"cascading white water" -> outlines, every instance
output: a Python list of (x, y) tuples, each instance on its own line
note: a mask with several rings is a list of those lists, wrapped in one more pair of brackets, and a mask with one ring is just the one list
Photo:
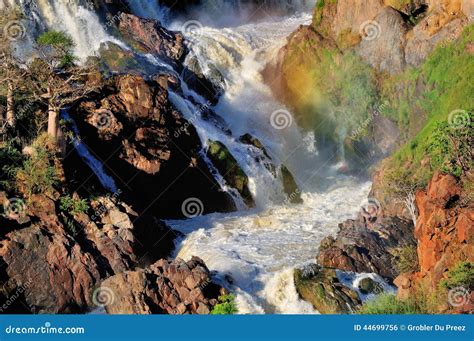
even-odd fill
[(71, 125), (72, 130), (74, 134), (72, 138), (72, 142), (76, 150), (81, 158), (91, 169), (97, 177), (99, 181), (105, 189), (113, 193), (115, 193), (119, 190), (115, 183), (114, 179), (105, 172), (102, 162), (92, 155), (88, 148), (81, 140), (80, 136), (79, 131), (74, 120), (70, 116), (67, 111), (62, 111), (61, 114), (62, 119), (68, 121)]
[[(340, 176), (324, 174), (324, 163), (318, 159), (312, 134), (302, 136), (292, 117), (284, 106), (274, 99), (269, 89), (263, 82), (260, 71), (276, 54), (288, 35), (301, 24), (311, 21), (309, 13), (293, 17), (223, 29), (205, 27), (185, 33), (191, 52), (189, 59), (194, 58), (198, 60), (204, 73), (211, 77), (212, 70), (217, 68), (225, 78), (225, 93), (214, 109), (226, 122), (234, 135), (227, 136), (210, 122), (194, 117), (193, 122), (204, 144), (209, 139), (217, 139), (226, 145), (249, 177), (252, 191), (258, 205), (258, 209), (227, 215), (215, 214), (186, 221), (169, 221), (172, 226), (186, 235), (176, 252), (176, 256), (187, 259), (194, 255), (201, 257), (212, 270), (217, 270), (221, 277), (231, 278), (230, 283), (223, 280), (236, 294), (240, 313), (315, 313), (311, 305), (299, 299), (293, 281), (293, 268), (303, 265), (315, 257), (319, 244), (323, 238), (336, 232), (340, 222), (355, 215), (369, 192), (370, 183), (360, 184), (357, 180)], [(282, 192), (281, 182), (270, 174), (261, 163), (256, 161), (249, 148), (238, 141), (238, 136), (249, 133), (261, 140), (275, 163), (287, 165), (295, 175), (303, 193), (304, 204), (300, 206), (286, 206), (281, 204)], [(287, 116), (283, 129), (271, 120), (274, 112), (283, 112)], [(326, 190), (320, 194), (314, 180), (325, 182)], [(191, 98), (197, 97), (185, 91), (185, 95)], [(187, 114), (187, 119), (195, 110), (190, 109)], [(180, 23), (170, 27), (180, 28)]]
[[(273, 97), (268, 87), (264, 85), (260, 73), (265, 64), (273, 58), (289, 34), (300, 25), (310, 21), (312, 16), (308, 13), (286, 18), (270, 18), (266, 21), (221, 29), (206, 27), (186, 33), (192, 56), (198, 59), (202, 69), (208, 74), (215, 67), (224, 75), (226, 92), (214, 109), (226, 122), (232, 131), (232, 135), (228, 135), (213, 123), (202, 117), (198, 106), (206, 102), (182, 83), (183, 94), (170, 92), (170, 100), (185, 117), (192, 122), (205, 146), (208, 140), (217, 140), (225, 144), (249, 178), (251, 191), (257, 201), (257, 208), (229, 214), (214, 214), (185, 221), (169, 221), (170, 225), (185, 234), (176, 252), (177, 256), (187, 259), (194, 255), (203, 258), (211, 270), (217, 270), (222, 281), (237, 293), (237, 301), (240, 313), (315, 313), (311, 305), (299, 299), (293, 283), (293, 269), (313, 259), (323, 238), (336, 232), (338, 223), (355, 215), (369, 191), (370, 183), (360, 183), (354, 179), (323, 172), (325, 163), (318, 159), (314, 144), (314, 134), (302, 135), (287, 109)], [(80, 0), (39, 0), (39, 11), (50, 27), (67, 31), (77, 43), (76, 53), (81, 59), (94, 54), (103, 41), (112, 41), (122, 44), (109, 36), (94, 13), (82, 5)], [(249, 133), (261, 140), (275, 165), (285, 164), (294, 173), (303, 193), (304, 204), (299, 206), (284, 205), (281, 179), (276, 179), (258, 159), (267, 159), (261, 150), (239, 142), (239, 136)], [(81, 155), (98, 176), (105, 188), (115, 191), (114, 182), (109, 182), (98, 160), (92, 159), (78, 139), (75, 144)], [(130, 1), (132, 9), (139, 15), (155, 17), (164, 13), (162, 8), (153, 6), (155, 1)], [(274, 113), (284, 113), (286, 120), (283, 127), (272, 120)], [(163, 64), (160, 60), (152, 56), (145, 56), (154, 63)], [(239, 203), (239, 197), (231, 188), (227, 189)], [(285, 0), (274, 0), (282, 6), (292, 2)], [(218, 176), (218, 181), (226, 188), (224, 179)], [(171, 26), (180, 30), (182, 22)], [(324, 183), (324, 191), (315, 185)]]
[(102, 43), (112, 42), (126, 48), (123, 43), (109, 35), (97, 16), (92, 10), (87, 7), (87, 1), (81, 0), (37, 0), (38, 10), (45, 23), (48, 28), (68, 33), (75, 42), (75, 54), (81, 61), (85, 60), (88, 56), (95, 55), (99, 49)]

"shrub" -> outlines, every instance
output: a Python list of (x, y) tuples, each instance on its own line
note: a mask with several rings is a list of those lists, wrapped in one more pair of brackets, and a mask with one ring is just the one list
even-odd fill
[(60, 198), (60, 209), (65, 212), (67, 212), (73, 215), (80, 213), (84, 213), (88, 211), (89, 207), (89, 205), (85, 199), (73, 198), (71, 196), (67, 195)]
[(426, 306), (424, 300), (418, 301), (414, 299), (400, 300), (395, 295), (387, 294), (379, 294), (375, 299), (365, 302), (361, 308), (359, 309), (358, 314), (422, 314), (427, 312)]
[[(470, 170), (474, 152), (472, 148), (473, 142), (471, 123), (464, 126), (453, 128), (446, 122), (442, 122), (437, 124), (432, 137), (432, 142), (429, 148), (429, 152), (431, 159), (431, 164), (434, 169), (439, 169), (446, 173), (450, 173), (458, 177), (466, 173)], [(466, 116), (466, 123), (471, 122), (469, 113), (465, 112)]]
[(211, 312), (212, 315), (230, 315), (234, 314), (238, 312), (237, 306), (235, 302), (235, 295), (231, 294), (227, 295), (224, 295), (219, 297), (219, 303), (214, 308)]
[(450, 289), (458, 287), (463, 287), (474, 291), (474, 263), (470, 262), (460, 262), (448, 272), (447, 277), (440, 282), (440, 287), (444, 289)]
[(419, 267), (417, 251), (416, 246), (406, 246), (397, 251), (396, 257), (397, 255), (396, 265), (395, 263), (396, 268), (400, 273), (416, 271)]
[(40, 137), (33, 143), (31, 155), (23, 162), (22, 166), (16, 169), (15, 176), (17, 189), (25, 195), (29, 199), (34, 194), (42, 193), (43, 194), (50, 195), (55, 191), (54, 186), (58, 184), (60, 178), (59, 173), (55, 166), (55, 155), (48, 146), (48, 140), (44, 137)]

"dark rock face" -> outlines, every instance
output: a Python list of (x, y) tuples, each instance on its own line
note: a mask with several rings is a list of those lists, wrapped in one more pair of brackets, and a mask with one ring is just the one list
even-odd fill
[(191, 57), (186, 62), (187, 66), (183, 72), (183, 79), (186, 83), (191, 88), (204, 98), (209, 101), (210, 104), (216, 104), (219, 98), (224, 92), (225, 81), (223, 75), (210, 62), (208, 66), (210, 70), (209, 80), (205, 75), (196, 57)]
[(98, 98), (83, 103), (71, 112), (79, 127), (83, 139), (94, 151), (103, 162), (128, 201), (134, 203), (134, 209), (140, 213), (144, 210), (160, 217), (183, 217), (182, 204), (187, 198), (198, 198), (203, 204), (203, 213), (234, 210), (235, 206), (230, 196), (221, 190), (200, 154), (202, 146), (195, 130), (170, 103), (167, 90), (156, 81), (145, 81), (142, 77), (126, 75), (117, 77), (105, 87)]
[(316, 310), (323, 314), (347, 314), (352, 313), (360, 307), (361, 302), (356, 291), (342, 285), (338, 279), (334, 269), (322, 268), (316, 265), (312, 265), (310, 271), (304, 269), (300, 270), (295, 270), (294, 279), (297, 291), (302, 298), (312, 304)]
[(398, 218), (380, 218), (373, 222), (366, 222), (362, 217), (357, 220), (349, 220), (341, 224), (336, 239), (329, 237), (325, 238), (321, 243), (320, 250), (317, 258), (319, 263), (323, 266), (347, 271), (358, 272), (375, 272), (386, 278), (393, 280), (398, 274), (395, 265), (395, 251), (400, 248), (407, 246), (415, 246), (412, 223)]
[(140, 269), (133, 271), (128, 271), (112, 277), (103, 282), (99, 291), (106, 291), (112, 294), (106, 307), (107, 312), (113, 314), (208, 314), (217, 303), (218, 296), (225, 293), (224, 289), (212, 283), (209, 271), (201, 259), (194, 257), (188, 263), (178, 259), (173, 261), (161, 260), (145, 270)]
[(182, 34), (169, 31), (160, 25), (159, 21), (140, 18), (131, 14), (121, 13), (118, 19), (118, 27), (124, 38), (133, 42), (133, 45), (143, 52), (157, 55), (165, 61), (176, 66), (183, 60), (186, 53), (186, 48), (184, 44), (184, 38)]
[(285, 165), (282, 165), (281, 168), (282, 176), (284, 191), (287, 195), (288, 198), (291, 203), (298, 204), (302, 203), (303, 201), (301, 197), (301, 193), (292, 173), (291, 173)]
[(225, 145), (218, 141), (208, 141), (209, 147), (207, 153), (208, 156), (214, 165), (229, 185), (237, 190), (241, 195), (243, 200), (249, 207), (253, 207), (255, 204), (254, 200), (248, 186), (249, 182), (248, 178), (244, 171), (239, 166), (237, 161), (228, 150)]

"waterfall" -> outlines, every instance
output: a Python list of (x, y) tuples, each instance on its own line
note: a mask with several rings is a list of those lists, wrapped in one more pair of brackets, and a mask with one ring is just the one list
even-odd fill
[(126, 0), (129, 7), (134, 14), (143, 18), (159, 20), (162, 23), (166, 23), (168, 14), (169, 14), (169, 9), (165, 6), (158, 4), (158, 0)]
[(89, 56), (96, 55), (102, 43), (112, 42), (126, 48), (125, 44), (109, 35), (100, 21), (98, 15), (90, 8), (90, 3), (85, 0), (8, 0), (10, 6), (16, 6), (20, 8), (26, 16), (23, 20), (26, 39), (18, 43), (24, 52), (24, 55), (31, 55), (32, 46), (36, 35), (42, 31), (49, 29), (65, 32), (71, 36), (75, 44), (75, 54), (82, 62)]
[(86, 145), (82, 142), (80, 136), (79, 131), (74, 120), (70, 116), (66, 110), (61, 111), (61, 117), (71, 124), (71, 127), (74, 134), (72, 138), (72, 142), (76, 150), (83, 161), (87, 164), (97, 177), (102, 186), (106, 189), (112, 193), (116, 193), (119, 190), (115, 183), (114, 179), (105, 172), (103, 163), (93, 156)]

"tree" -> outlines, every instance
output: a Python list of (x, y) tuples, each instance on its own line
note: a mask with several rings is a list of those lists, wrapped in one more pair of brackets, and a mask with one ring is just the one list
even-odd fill
[(41, 57), (34, 60), (29, 66), (29, 78), (31, 85), (31, 90), (35, 99), (44, 102), (48, 108), (48, 124), (47, 133), (58, 143), (59, 129), (58, 124), (60, 111), (70, 105), (97, 90), (99, 83), (96, 78), (91, 77), (94, 73), (93, 68), (89, 65), (77, 65), (73, 53), (74, 43), (71, 37), (63, 32), (53, 31), (49, 31), (39, 36), (37, 42)]
[(0, 83), (2, 84), (1, 91), (6, 94), (7, 104), (5, 121), (8, 126), (14, 128), (16, 124), (15, 103), (15, 92), (21, 87), (26, 74), (26, 72), (21, 62), (14, 57), (11, 47), (11, 38), (5, 32), (8, 24), (19, 19), (21, 15), (15, 10), (10, 10), (4, 9), (0, 11), (0, 28), (3, 28), (4, 34), (0, 35), (0, 62), (1, 66), (0, 71)]
[(385, 177), (386, 187), (386, 192), (396, 201), (404, 205), (408, 212), (413, 222), (415, 227), (417, 223), (418, 210), (415, 202), (416, 191), (424, 187), (425, 183), (407, 172), (406, 169), (393, 169), (388, 171)]

